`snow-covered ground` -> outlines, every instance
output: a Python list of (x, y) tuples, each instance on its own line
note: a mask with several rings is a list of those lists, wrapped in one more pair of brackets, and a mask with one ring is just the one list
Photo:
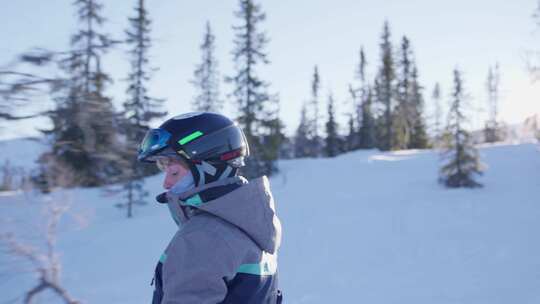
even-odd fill
[[(346, 154), (334, 159), (302, 159), (281, 162), (282, 172), (271, 180), (284, 235), (280, 256), (280, 282), (287, 304), (314, 303), (449, 304), (540, 303), (540, 151), (536, 144), (497, 145), (481, 148), (482, 161), (489, 166), (481, 181), (485, 188), (470, 190), (449, 190), (437, 185), (438, 155), (431, 151), (401, 151), (390, 153), (363, 151)], [(113, 206), (122, 199), (120, 194), (107, 196), (100, 188), (58, 192), (48, 198), (64, 195), (63, 201), (72, 201), (71, 212), (61, 226), (59, 248), (64, 268), (62, 280), (70, 292), (85, 303), (150, 303), (152, 288), (150, 284), (155, 263), (175, 230), (165, 207), (154, 203), (136, 209), (134, 219), (126, 219), (123, 211)], [(35, 239), (39, 234), (39, 224), (43, 218), (41, 211), (45, 197), (6, 195), (0, 197), (1, 230), (15, 230), (21, 235)], [(36, 281), (20, 264), (14, 264), (5, 256), (0, 256), (0, 304), (17, 298)], [(160, 191), (160, 175), (146, 179), (149, 192), (156, 194)], [(49, 294), (38, 303), (61, 303)]]

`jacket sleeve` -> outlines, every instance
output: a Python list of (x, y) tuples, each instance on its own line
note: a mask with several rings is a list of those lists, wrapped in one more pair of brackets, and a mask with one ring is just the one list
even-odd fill
[(238, 258), (228, 244), (212, 231), (203, 230), (199, 231), (193, 231), (186, 234), (181, 232), (175, 236), (167, 251), (167, 256), (163, 268), (163, 290), (164, 294), (162, 304), (216, 304), (222, 302), (227, 293), (226, 279), (233, 279), (239, 264)]

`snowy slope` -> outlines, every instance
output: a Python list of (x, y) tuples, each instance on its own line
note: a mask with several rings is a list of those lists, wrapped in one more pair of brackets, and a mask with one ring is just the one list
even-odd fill
[[(540, 303), (540, 243), (537, 238), (540, 227), (540, 152), (534, 144), (483, 147), (481, 154), (489, 169), (481, 180), (486, 187), (473, 190), (446, 190), (436, 183), (438, 155), (430, 151), (402, 151), (391, 153), (368, 151), (350, 153), (334, 159), (305, 159), (281, 162), (282, 173), (271, 180), (284, 235), (280, 258), (280, 280), (287, 304), (304, 303), (400, 303), (421, 304)], [(135, 219), (124, 219), (124, 213), (113, 206), (122, 197), (118, 195), (104, 197), (100, 189), (85, 189), (66, 192), (77, 218), (67, 217), (61, 228), (60, 248), (64, 265), (63, 281), (72, 294), (86, 303), (149, 303), (152, 289), (149, 285), (155, 263), (175, 229), (164, 206), (153, 204), (137, 209)], [(22, 235), (34, 235), (41, 218), (42, 197), (0, 196), (0, 212), (4, 224), (9, 218), (11, 224), (0, 229), (15, 229)], [(0, 256), (0, 303), (16, 298), (34, 283), (34, 278), (14, 267), (5, 256)], [(152, 193), (159, 193), (160, 175), (147, 179), (147, 188)], [(60, 303), (48, 294), (38, 303)], [(77, 229), (77, 219), (82, 215), (87, 225)]]

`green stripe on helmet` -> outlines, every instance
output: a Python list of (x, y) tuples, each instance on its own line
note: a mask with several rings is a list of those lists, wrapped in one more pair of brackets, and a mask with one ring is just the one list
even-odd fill
[(183, 145), (190, 142), (195, 139), (203, 135), (204, 134), (200, 131), (197, 131), (179, 140), (178, 143), (181, 145)]

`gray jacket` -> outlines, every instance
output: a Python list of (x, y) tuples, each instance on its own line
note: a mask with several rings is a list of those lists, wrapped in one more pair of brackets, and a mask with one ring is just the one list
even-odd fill
[(247, 182), (244, 178), (235, 177), (227, 181), (243, 184), (239, 188), (216, 199), (203, 203), (197, 193), (206, 188), (212, 187), (212, 184), (178, 195), (168, 193), (168, 202), (172, 215), (180, 223), (180, 228), (171, 241), (160, 260), (162, 266), (158, 275), (156, 288), (161, 287), (158, 303), (154, 298), (154, 303), (171, 304), (261, 303), (277, 303), (278, 294), (277, 285), (277, 255), (281, 240), (281, 225), (276, 213), (268, 179), (264, 177)]

